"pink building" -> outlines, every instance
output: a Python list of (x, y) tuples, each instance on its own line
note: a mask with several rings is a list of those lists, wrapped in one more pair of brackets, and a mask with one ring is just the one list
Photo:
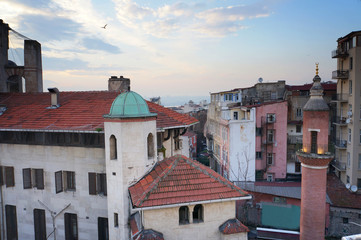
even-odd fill
[(272, 102), (267, 102), (253, 106), (256, 107), (256, 180), (266, 179), (269, 181), (274, 181), (277, 179), (282, 179), (286, 178), (287, 164), (287, 101), (276, 101)]

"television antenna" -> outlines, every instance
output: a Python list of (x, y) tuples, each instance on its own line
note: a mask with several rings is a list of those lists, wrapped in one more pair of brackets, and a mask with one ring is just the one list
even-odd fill
[(263, 78), (261, 76), (258, 80), (259, 83), (262, 83), (263, 82)]
[(357, 192), (358, 189), (356, 185), (352, 185), (351, 188), (350, 188), (352, 192)]
[(347, 183), (346, 186), (347, 189), (350, 189), (351, 185), (350, 183)]

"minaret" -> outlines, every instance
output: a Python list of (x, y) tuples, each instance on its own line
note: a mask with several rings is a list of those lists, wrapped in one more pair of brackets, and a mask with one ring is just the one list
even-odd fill
[(156, 114), (150, 112), (146, 101), (138, 94), (131, 91), (122, 93), (114, 100), (108, 115), (104, 115), (105, 148), (106, 162), (108, 218), (109, 226), (109, 239), (116, 240), (130, 239), (130, 235), (128, 219), (130, 214), (130, 206), (128, 188), (132, 183), (144, 175), (154, 164), (157, 158), (156, 147)]
[(333, 155), (328, 152), (329, 113), (329, 108), (323, 98), (323, 89), (321, 85), (321, 79), (318, 75), (318, 62), (316, 65), (316, 75), (313, 80), (313, 85), (310, 91), (310, 98), (303, 108), (303, 149), (296, 153), (301, 162), (302, 170), (301, 195), (301, 207), (300, 230), (300, 240), (310, 240), (308, 239), (319, 240), (324, 239), (325, 231), (326, 189), (327, 170), (329, 162), (333, 159)]

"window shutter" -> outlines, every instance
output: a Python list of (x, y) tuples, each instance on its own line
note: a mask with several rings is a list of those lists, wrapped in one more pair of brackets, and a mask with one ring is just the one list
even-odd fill
[(62, 172), (63, 171), (57, 171), (59, 172), (55, 172), (55, 181), (56, 193), (62, 192), (63, 190)]
[(24, 189), (28, 189), (32, 188), (31, 175), (31, 168), (24, 168), (26, 169), (22, 169), (23, 173), (23, 187)]
[(106, 174), (101, 174), (102, 178), (103, 192), (105, 197), (106, 195), (107, 197), (107, 183)]
[(97, 181), (98, 187), (97, 185), (98, 189), (97, 187), (98, 190), (98, 193), (104, 194), (106, 197), (107, 193), (106, 176), (106, 174), (102, 173), (98, 174), (97, 175)]
[(44, 176), (43, 169), (34, 169), (35, 171), (35, 187), (37, 187), (37, 189), (44, 189)]
[(14, 175), (14, 167), (5, 167), (5, 179), (6, 187), (11, 187), (15, 186)]
[(97, 194), (96, 187), (96, 173), (90, 172), (88, 173), (89, 185), (89, 194), (91, 195), (95, 195)]

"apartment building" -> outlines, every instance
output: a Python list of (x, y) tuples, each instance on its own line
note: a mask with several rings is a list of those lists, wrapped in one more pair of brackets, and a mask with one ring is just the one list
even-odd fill
[(336, 127), (335, 152), (335, 159), (332, 163), (337, 175), (347, 187), (356, 191), (361, 188), (361, 150), (360, 146), (361, 142), (361, 31), (356, 31), (350, 33), (343, 37), (340, 37), (337, 41), (337, 49), (332, 52), (332, 58), (337, 59), (337, 70), (332, 72), (332, 78), (337, 80), (337, 95), (334, 100), (337, 105), (337, 115), (333, 122)]

